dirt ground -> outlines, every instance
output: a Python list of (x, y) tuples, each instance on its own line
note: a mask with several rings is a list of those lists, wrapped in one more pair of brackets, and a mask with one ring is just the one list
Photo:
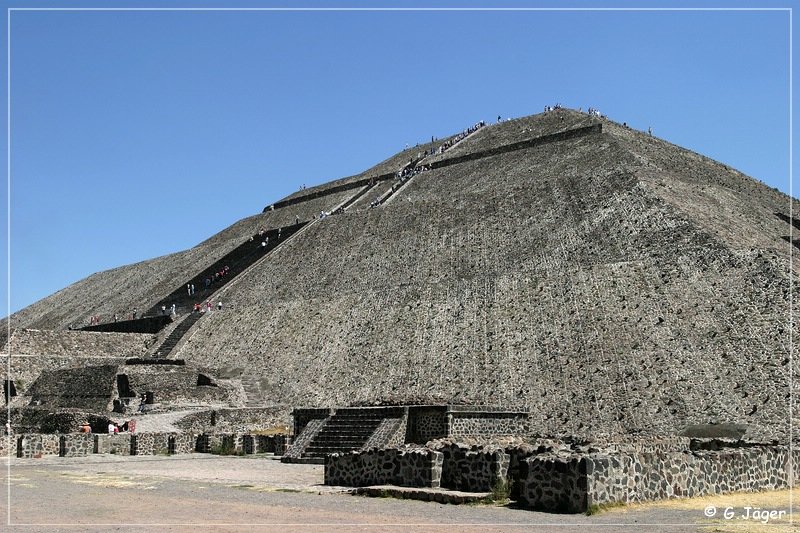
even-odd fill
[(387, 498), (371, 498), (349, 495), (346, 488), (324, 486), (322, 465), (285, 465), (270, 456), (227, 457), (195, 454), (182, 456), (158, 457), (99, 455), (77, 458), (12, 459), (2, 463), (7, 487), (2, 499), (2, 530), (33, 532), (72, 531), (232, 531), (329, 531), (338, 532), (389, 531), (506, 532), (529, 531), (586, 532), (658, 531), (681, 532), (695, 531), (799, 531), (799, 527), (790, 522), (789, 509), (793, 499), (789, 491), (690, 499), (611, 508), (590, 516), (540, 513), (505, 505), (452, 505)]

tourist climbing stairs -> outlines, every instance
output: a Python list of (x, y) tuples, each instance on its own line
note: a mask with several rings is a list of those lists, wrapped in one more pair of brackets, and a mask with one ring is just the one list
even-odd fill
[(410, 161), (409, 163), (402, 167), (398, 174), (398, 178), (392, 185), (390, 189), (377, 198), (374, 205), (382, 205), (389, 201), (389, 199), (402, 189), (406, 187), (411, 181), (421, 170), (418, 165), (425, 157), (418, 158), (420, 159)]
[(377, 180), (360, 189), (360, 190), (343, 204), (339, 208), (339, 212), (344, 212), (357, 202), (361, 198), (370, 191), (378, 184)]
[(305, 449), (302, 457), (309, 458), (321, 458), (328, 454), (339, 452), (346, 452), (359, 449), (364, 446), (380, 425), (384, 417), (380, 410), (370, 410), (362, 409), (352, 410), (348, 409), (333, 415)]
[(158, 348), (153, 353), (153, 357), (158, 358), (167, 358), (187, 331), (204, 315), (198, 312), (194, 312), (187, 315), (164, 340)]
[[(199, 274), (183, 282), (167, 296), (148, 310), (147, 315), (159, 315), (163, 305), (168, 311), (174, 303), (179, 308), (191, 309), (195, 303), (201, 303), (214, 292), (220, 289), (258, 260), (278, 246), (309, 222), (300, 223), (255, 234), (227, 254), (210, 265)], [(194, 293), (189, 289), (194, 284)], [(206, 289), (206, 279), (210, 282)], [(224, 271), (222, 276), (216, 275)]]

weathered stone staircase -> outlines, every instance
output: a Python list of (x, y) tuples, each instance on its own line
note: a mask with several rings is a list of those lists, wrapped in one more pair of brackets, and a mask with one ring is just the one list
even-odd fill
[(181, 321), (181, 322), (164, 340), (161, 344), (153, 353), (153, 357), (160, 358), (165, 358), (169, 356), (183, 336), (203, 315), (202, 313), (191, 313)]
[(303, 452), (303, 457), (314, 458), (323, 458), (327, 454), (339, 452), (346, 452), (360, 449), (368, 440), (376, 430), (385, 416), (380, 412), (366, 412), (362, 410), (357, 412), (349, 411), (342, 411), (332, 416)]
[[(162, 305), (168, 309), (174, 304), (178, 307), (191, 309), (194, 303), (202, 302), (221, 289), (249, 267), (281, 244), (305, 226), (309, 222), (301, 222), (293, 225), (268, 230), (262, 234), (255, 234), (250, 237), (224, 256), (205, 268), (201, 273), (189, 279), (185, 280), (168, 295), (147, 311), (146, 315), (160, 315)], [(214, 274), (224, 269), (228, 266), (228, 273), (205, 289), (205, 279), (214, 279)], [(195, 293), (190, 295), (187, 290), (187, 284), (195, 285)], [(266, 247), (260, 244), (266, 240)]]
[(246, 394), (245, 407), (251, 408), (256, 407), (260, 407), (265, 404), (258, 375), (246, 374), (241, 376), (241, 384)]

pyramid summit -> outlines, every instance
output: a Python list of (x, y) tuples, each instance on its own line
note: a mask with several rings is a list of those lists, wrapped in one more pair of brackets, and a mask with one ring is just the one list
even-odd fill
[[(108, 412), (122, 399), (150, 390), (168, 409), (268, 407), (275, 421), (289, 421), (292, 409), (378, 405), (489, 405), (527, 414), (530, 435), (677, 435), (697, 426), (739, 427), (750, 439), (787, 441), (790, 436), (790, 300), (798, 267), (789, 258), (798, 251), (790, 229), (800, 227), (797, 201), (721, 163), (594, 114), (559, 108), (532, 116), (490, 124), (478, 123), (451, 137), (405, 150), (360, 174), (299, 191), (234, 224), (188, 250), (94, 274), (8, 317), (6, 394), (14, 408)], [(158, 360), (163, 365), (132, 364)]]

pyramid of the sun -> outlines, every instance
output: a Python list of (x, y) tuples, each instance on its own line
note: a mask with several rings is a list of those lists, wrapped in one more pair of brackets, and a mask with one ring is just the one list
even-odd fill
[[(790, 420), (790, 282), (791, 226), (790, 205), (799, 213), (797, 201), (722, 164), (614, 122), (563, 109), (479, 128), (444, 152), (429, 155), (416, 164), (431, 169), (401, 180), (395, 173), (444, 141), (409, 149), (358, 175), (303, 190), (225, 229), (190, 250), (95, 274), (11, 316), (12, 379), (19, 395), (43, 372), (97, 363), (103, 358), (150, 357), (163, 338), (150, 334), (66, 332), (67, 327), (86, 324), (90, 316), (127, 316), (135, 306), (140, 313), (179, 301), (179, 315), (193, 300), (225, 304), (188, 328), (170, 355), (242, 387), (224, 398), (231, 405), (273, 405), (281, 408), (402, 403), (495, 405), (531, 411), (532, 429), (543, 434), (674, 433), (691, 424), (730, 423), (747, 425), (752, 436), (786, 438)], [(278, 244), (277, 228), (295, 232), (235, 276), (206, 290), (204, 281), (233, 250), (259, 247), (265, 235)], [(197, 284), (195, 296), (178, 297), (191, 281)]]

